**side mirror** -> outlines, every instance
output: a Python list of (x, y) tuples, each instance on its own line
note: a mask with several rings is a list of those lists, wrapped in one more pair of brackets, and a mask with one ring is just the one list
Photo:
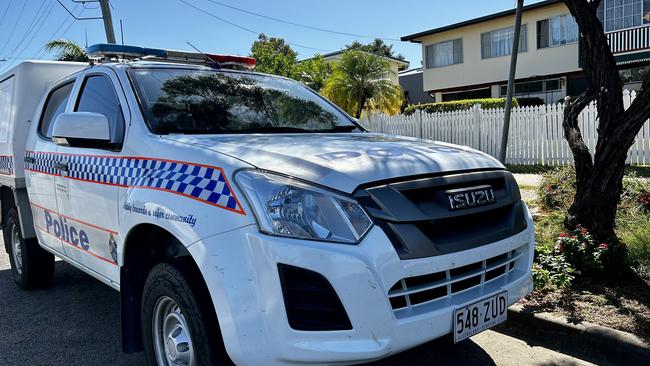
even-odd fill
[(72, 112), (60, 114), (55, 120), (53, 128), (52, 137), (53, 141), (58, 145), (78, 147), (96, 147), (103, 148), (110, 145), (110, 126), (107, 117), (101, 114), (85, 112)]

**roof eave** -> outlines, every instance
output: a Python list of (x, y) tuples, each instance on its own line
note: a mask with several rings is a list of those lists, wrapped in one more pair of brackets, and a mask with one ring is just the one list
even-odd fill
[[(427, 36), (472, 25), (491, 20), (514, 15), (517, 9), (509, 9), (504, 11), (503, 11), (472, 19), (445, 26), (424, 31), (401, 37), (400, 40), (404, 42), (421, 43), (418, 39)], [(523, 8), (523, 12), (535, 9), (554, 5), (563, 1), (564, 0), (547, 0), (528, 5)]]

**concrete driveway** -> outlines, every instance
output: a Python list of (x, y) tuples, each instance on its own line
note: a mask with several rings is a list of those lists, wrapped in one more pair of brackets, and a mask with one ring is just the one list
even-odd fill
[[(53, 286), (49, 289), (26, 292), (18, 289), (13, 282), (7, 254), (0, 251), (0, 332), (3, 336), (0, 342), (0, 365), (140, 365), (144, 363), (142, 354), (124, 355), (120, 349), (120, 329), (119, 294), (115, 291), (62, 261), (56, 262), (56, 273)], [(416, 366), (435, 365), (586, 365), (590, 363), (538, 346), (530, 346), (525, 342), (494, 331), (486, 331), (459, 345), (455, 346), (444, 340), (435, 341), (396, 356), (374, 363), (375, 366), (402, 365)]]

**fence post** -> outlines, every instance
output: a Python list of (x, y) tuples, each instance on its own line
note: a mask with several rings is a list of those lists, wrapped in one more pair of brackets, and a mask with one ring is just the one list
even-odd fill
[(628, 109), (631, 104), (631, 98), (630, 91), (626, 89), (623, 92), (623, 97), (624, 109)]
[(418, 138), (422, 139), (424, 135), (423, 130), (423, 118), (422, 113), (424, 113), (420, 110), (417, 110), (416, 113), (418, 114), (419, 132)]
[(472, 118), (473, 130), (474, 131), (473, 136), (473, 142), (474, 148), (480, 150), (481, 146), (480, 145), (480, 141), (481, 119), (481, 108), (478, 104), (473, 107), (473, 114)]

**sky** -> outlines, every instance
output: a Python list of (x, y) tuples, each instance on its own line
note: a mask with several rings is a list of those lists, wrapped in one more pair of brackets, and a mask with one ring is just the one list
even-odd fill
[[(369, 42), (375, 37), (383, 38), (386, 42), (393, 45), (396, 52), (404, 55), (413, 69), (421, 65), (421, 48), (419, 44), (398, 41), (400, 37), (515, 7), (515, 0), (399, 0), (395, 1), (377, 0), (134, 0), (111, 0), (113, 20), (117, 41), (121, 43), (120, 20), (122, 21), (124, 44), (191, 51), (188, 41), (203, 52), (212, 53), (248, 55), (252, 43), (259, 33), (284, 38), (299, 55), (299, 59), (342, 49), (345, 45), (354, 41)], [(56, 56), (45, 52), (43, 45), (50, 39), (71, 39), (83, 45), (106, 42), (103, 20), (74, 20), (56, 0), (0, 0), (0, 61), (0, 74), (24, 59), (51, 59)], [(101, 17), (97, 2), (77, 3), (77, 0), (58, 0), (77, 17)], [(330, 33), (275, 21), (227, 7), (231, 6), (288, 22), (347, 34)], [(540, 0), (527, 0), (526, 5)]]

